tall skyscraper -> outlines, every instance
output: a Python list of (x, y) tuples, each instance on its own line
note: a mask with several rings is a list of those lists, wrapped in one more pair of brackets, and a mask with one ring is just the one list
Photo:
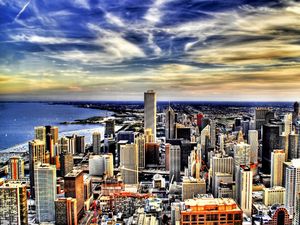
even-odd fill
[(27, 197), (26, 184), (22, 184), (21, 182), (17, 181), (8, 181), (10, 182), (6, 182), (1, 186), (0, 187), (0, 224), (3, 225), (27, 225), (28, 223)]
[(298, 149), (299, 134), (296, 134), (295, 131), (292, 131), (289, 135), (288, 152), (288, 159), (290, 160), (298, 158), (300, 158), (300, 149)]
[(64, 185), (65, 193), (65, 197), (69, 197), (77, 199), (76, 200), (77, 206), (76, 204), (77, 211), (77, 215), (80, 219), (80, 217), (83, 213), (84, 201), (84, 186), (83, 171), (81, 170), (73, 170), (64, 177), (64, 181), (65, 181)]
[(93, 148), (93, 153), (96, 154), (100, 154), (101, 150), (101, 133), (99, 132), (94, 132), (92, 135), (93, 142), (92, 140)]
[(46, 142), (46, 128), (43, 126), (37, 126), (39, 127), (34, 127), (34, 139), (39, 140), (45, 142)]
[(138, 182), (138, 168), (139, 164), (138, 159), (138, 148), (136, 144), (127, 144), (121, 146), (120, 157), (120, 170), (122, 175), (123, 181), (126, 184), (137, 184)]
[(299, 102), (295, 102), (294, 105), (294, 111), (293, 115), (294, 113), (294, 118), (297, 118), (300, 114), (300, 106)]
[(84, 153), (85, 153), (85, 138), (84, 136), (80, 136), (76, 135), (75, 143), (76, 147), (74, 148), (76, 148), (76, 152), (77, 154)]
[(73, 155), (70, 153), (65, 151), (60, 154), (60, 170), (61, 174), (59, 174), (63, 177), (67, 174), (73, 170), (74, 163), (73, 159)]
[(258, 141), (258, 131), (256, 130), (249, 130), (248, 133), (248, 143), (250, 146), (250, 162), (256, 164), (258, 161), (258, 150), (259, 146)]
[(111, 119), (109, 119), (105, 121), (105, 136), (107, 137), (111, 137), (113, 136), (114, 138), (115, 134), (115, 120)]
[(293, 118), (292, 113), (287, 113), (284, 117), (284, 131), (286, 134), (290, 134), (292, 130), (292, 126)]
[(152, 90), (148, 90), (148, 91), (144, 93), (144, 130), (145, 130), (151, 127), (154, 138), (154, 142), (156, 139), (156, 114), (157, 108), (156, 97), (156, 93)]
[(137, 144), (138, 148), (138, 155), (139, 169), (143, 169), (145, 166), (145, 138), (143, 134), (141, 134), (135, 138), (135, 144)]
[(179, 182), (180, 181), (181, 157), (181, 149), (179, 145), (171, 145), (170, 148), (170, 158), (169, 165), (170, 169), (169, 174), (169, 179), (171, 183), (171, 181), (175, 181)]
[(263, 140), (262, 147), (262, 171), (267, 174), (270, 174), (271, 166), (271, 154), (274, 149), (278, 149), (279, 147), (279, 141), (280, 129), (278, 125), (270, 124), (267, 124), (263, 125), (263, 135), (262, 142)]
[(145, 166), (158, 165), (159, 163), (159, 147), (160, 147), (158, 143), (146, 143), (145, 146)]
[(13, 180), (16, 180), (20, 179), (24, 177), (24, 161), (22, 157), (18, 156), (13, 156), (11, 157), (10, 157), (8, 165), (9, 178)]
[(297, 201), (296, 205), (296, 209), (295, 212), (294, 221), (293, 225), (299, 225), (300, 223), (300, 191), (299, 191), (296, 198), (296, 203)]
[(55, 220), (55, 206), (54, 202), (56, 199), (56, 167), (48, 164), (42, 164), (34, 168), (35, 186), (35, 192), (36, 214), (37, 214), (36, 218), (39, 223), (44, 222), (56, 221)]
[(211, 120), (210, 125), (210, 147), (215, 148), (216, 142), (216, 122), (215, 120)]
[(45, 144), (43, 141), (39, 140), (34, 140), (29, 142), (29, 165), (30, 183), (30, 193), (32, 198), (35, 198), (35, 193), (34, 189), (35, 183), (35, 175), (34, 177), (35, 165), (38, 163), (45, 163), (46, 161), (46, 157)]
[(288, 210), (290, 215), (294, 215), (295, 211), (296, 199), (297, 195), (300, 190), (300, 159), (293, 159), (290, 163), (286, 163), (289, 165), (286, 167), (285, 176), (285, 186), (286, 190), (285, 205)]
[(285, 155), (284, 150), (274, 150), (271, 155), (271, 186), (282, 186), (283, 184), (283, 164), (285, 161)]
[(250, 149), (250, 145), (242, 142), (243, 143), (235, 144), (234, 147), (234, 156), (235, 166), (240, 167), (241, 165), (246, 166), (250, 166), (250, 153), (251, 155)]
[(77, 203), (76, 199), (72, 198), (60, 198), (55, 200), (55, 224), (58, 225), (76, 225), (78, 224), (77, 213)]
[(266, 116), (269, 111), (269, 109), (267, 108), (256, 108), (255, 113), (255, 118), (256, 130), (260, 130), (263, 125), (269, 122), (270, 121), (266, 121)]
[(252, 208), (252, 182), (253, 177), (252, 172), (249, 167), (242, 168), (241, 166), (239, 173), (240, 173), (239, 178), (240, 178), (236, 186), (237, 193), (238, 199), (240, 206), (243, 211), (247, 216), (251, 216)]
[(175, 137), (175, 113), (173, 109), (169, 106), (167, 110), (165, 111), (166, 119), (165, 135), (166, 139), (174, 139)]

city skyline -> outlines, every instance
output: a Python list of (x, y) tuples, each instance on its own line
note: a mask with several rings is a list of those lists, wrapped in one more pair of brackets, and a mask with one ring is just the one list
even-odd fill
[(0, 9), (3, 13), (0, 17), (0, 30), (5, 31), (0, 34), (0, 100), (142, 100), (142, 93), (146, 90), (152, 89), (158, 92), (157, 100), (172, 101), (176, 100), (243, 101), (295, 101), (300, 94), (300, 66), (299, 62), (300, 54), (299, 32), (300, 28), (300, 3), (295, 1), (269, 1), (265, 3), (258, 1), (216, 1), (183, 2), (178, 0), (132, 1), (120, 1), (116, 2), (79, 0), (61, 3), (57, 1), (50, 2), (29, 0), (23, 1), (10, 1), (0, 0)]

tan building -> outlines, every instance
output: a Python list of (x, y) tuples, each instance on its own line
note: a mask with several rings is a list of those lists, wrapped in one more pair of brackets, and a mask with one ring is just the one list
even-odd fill
[(23, 178), (24, 176), (24, 161), (22, 157), (18, 156), (12, 156), (9, 160), (8, 168), (9, 170), (9, 178), (13, 180), (17, 180)]
[(127, 144), (121, 146), (120, 157), (120, 169), (122, 176), (122, 177), (124, 184), (137, 184), (138, 182), (138, 165), (139, 167), (138, 158), (138, 149), (136, 144)]
[(205, 194), (206, 192), (206, 184), (205, 180), (200, 179), (196, 179), (192, 177), (185, 177), (183, 178), (182, 187), (182, 198), (183, 202), (184, 200), (193, 198), (195, 195), (200, 194)]
[(275, 186), (271, 188), (264, 188), (263, 191), (263, 203), (267, 206), (271, 206), (274, 204), (279, 204), (281, 205), (285, 203), (285, 195), (286, 189), (283, 187), (277, 186)]
[(199, 199), (189, 199), (185, 201), (185, 210), (181, 211), (181, 223), (179, 224), (186, 225), (212, 225), (216, 224), (237, 225), (242, 225), (243, 217), (243, 213), (234, 200), (229, 198), (203, 198)]
[(283, 164), (285, 161), (285, 155), (284, 150), (274, 150), (271, 154), (271, 186), (282, 186), (283, 182)]

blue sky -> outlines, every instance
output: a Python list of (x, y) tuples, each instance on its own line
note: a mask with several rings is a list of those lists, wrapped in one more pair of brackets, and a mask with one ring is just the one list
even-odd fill
[(300, 99), (300, 1), (258, 1), (219, 0), (211, 1), (165, 0), (143, 1), (115, 0), (111, 1), (81, 0), (48, 1), (44, 0), (0, 0), (0, 99), (8, 100), (142, 100), (144, 90), (155, 89), (160, 100), (283, 100), (295, 100)]

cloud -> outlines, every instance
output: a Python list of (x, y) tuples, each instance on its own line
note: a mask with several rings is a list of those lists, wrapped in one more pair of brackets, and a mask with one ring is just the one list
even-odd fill
[(32, 1), (30, 0), (23, 6), (23, 7), (19, 12), (15, 18), (14, 21), (16, 21), (26, 9), (30, 3)]
[(84, 41), (72, 38), (51, 37), (40, 36), (36, 35), (32, 35), (18, 34), (20, 35), (11, 36), (11, 38), (13, 41), (22, 42), (26, 42), (40, 44), (72, 44), (70, 43), (77, 44), (83, 44), (87, 42), (84, 42)]
[(77, 5), (79, 7), (86, 9), (90, 9), (90, 4), (89, 6), (88, 0), (74, 0), (75, 5)]
[(163, 16), (163, 12), (161, 11), (161, 7), (169, 1), (171, 0), (154, 0), (154, 2), (150, 8), (149, 6), (149, 8), (145, 15), (144, 14), (144, 19), (148, 21), (150, 23), (154, 25), (155, 24), (159, 22), (160, 22), (161, 17)]

